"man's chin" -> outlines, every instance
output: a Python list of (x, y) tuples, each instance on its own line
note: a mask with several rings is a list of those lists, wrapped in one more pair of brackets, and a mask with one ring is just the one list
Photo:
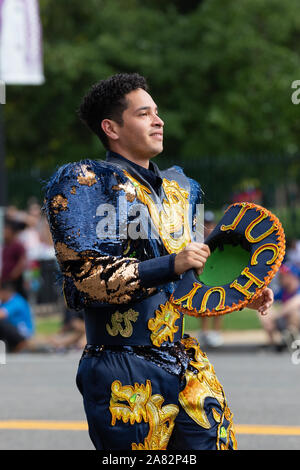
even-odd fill
[(163, 146), (161, 145), (160, 147), (156, 147), (156, 148), (152, 150), (150, 158), (153, 158), (158, 155), (163, 151)]

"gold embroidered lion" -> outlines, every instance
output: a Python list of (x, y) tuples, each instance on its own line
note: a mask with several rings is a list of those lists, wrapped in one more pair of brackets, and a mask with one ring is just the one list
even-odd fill
[(148, 328), (152, 331), (151, 336), (151, 340), (154, 345), (160, 347), (163, 342), (168, 340), (173, 343), (174, 337), (174, 333), (177, 332), (179, 327), (175, 325), (176, 320), (180, 317), (180, 313), (175, 309), (171, 303), (167, 301), (164, 305), (162, 304), (160, 305), (160, 309), (155, 311), (155, 318), (151, 318), (148, 322)]
[(174, 421), (179, 411), (179, 407), (174, 404), (169, 404), (162, 407), (164, 400), (162, 396), (158, 394), (152, 395), (152, 388), (150, 380), (146, 380), (146, 385), (135, 383), (134, 386), (128, 385), (124, 386), (117, 380), (112, 383), (110, 404), (109, 408), (112, 418), (111, 424), (115, 426), (117, 418), (125, 423), (130, 422), (130, 424), (139, 423), (143, 420), (145, 423), (149, 423), (149, 432), (143, 443), (131, 443), (132, 450), (165, 450), (172, 432), (174, 425)]

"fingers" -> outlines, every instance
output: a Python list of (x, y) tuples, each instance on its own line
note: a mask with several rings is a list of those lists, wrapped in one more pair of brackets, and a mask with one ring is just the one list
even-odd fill
[(186, 258), (189, 262), (193, 264), (193, 267), (197, 268), (202, 266), (207, 261), (207, 257), (206, 253), (198, 252), (190, 250), (189, 251), (191, 252), (187, 253)]
[(186, 271), (192, 268), (198, 270), (202, 271), (209, 255), (210, 251), (209, 246), (202, 243), (193, 242), (189, 244), (186, 248), (176, 255), (175, 260), (175, 270), (176, 274), (181, 274)]
[(191, 258), (192, 259), (195, 261), (196, 261), (200, 262), (205, 263), (207, 259), (207, 257), (202, 255), (199, 255), (196, 253), (192, 255)]
[(262, 315), (266, 315), (268, 312), (273, 303), (274, 297), (273, 291), (269, 288), (265, 288), (256, 299), (248, 304), (248, 307), (256, 310)]
[(268, 311), (268, 308), (262, 306), (258, 308), (258, 312), (263, 316), (267, 315)]
[(200, 253), (206, 254), (206, 256), (207, 258), (210, 254), (210, 250), (209, 246), (203, 243), (193, 242), (192, 242), (185, 247), (185, 250), (188, 250)]
[(265, 290), (266, 301), (270, 303), (271, 304), (273, 303), (274, 299), (274, 294), (272, 290), (273, 289), (267, 288)]
[(197, 268), (196, 271), (197, 275), (199, 276), (203, 273), (204, 269), (204, 264), (201, 268)]
[(274, 295), (272, 290), (270, 288), (266, 288), (262, 291), (261, 298), (261, 302), (262, 302), (258, 309), (258, 311), (261, 315), (265, 315), (269, 312), (268, 311), (272, 305), (274, 299)]

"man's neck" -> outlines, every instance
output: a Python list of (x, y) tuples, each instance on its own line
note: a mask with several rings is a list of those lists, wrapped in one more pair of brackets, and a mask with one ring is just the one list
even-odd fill
[(111, 151), (120, 155), (130, 161), (146, 169), (149, 169), (149, 165), (150, 159), (140, 158), (142, 157), (137, 156), (123, 150), (111, 149)]

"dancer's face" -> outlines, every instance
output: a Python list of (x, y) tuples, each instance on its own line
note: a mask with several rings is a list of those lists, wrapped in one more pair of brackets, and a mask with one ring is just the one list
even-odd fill
[(139, 164), (146, 163), (142, 166), (148, 167), (149, 159), (162, 152), (163, 148), (163, 129), (164, 123), (158, 115), (157, 106), (150, 95), (144, 89), (137, 89), (125, 95), (128, 105), (122, 116), (124, 122), (120, 125), (114, 121), (110, 121), (111, 125), (108, 136), (110, 140), (110, 149)]

